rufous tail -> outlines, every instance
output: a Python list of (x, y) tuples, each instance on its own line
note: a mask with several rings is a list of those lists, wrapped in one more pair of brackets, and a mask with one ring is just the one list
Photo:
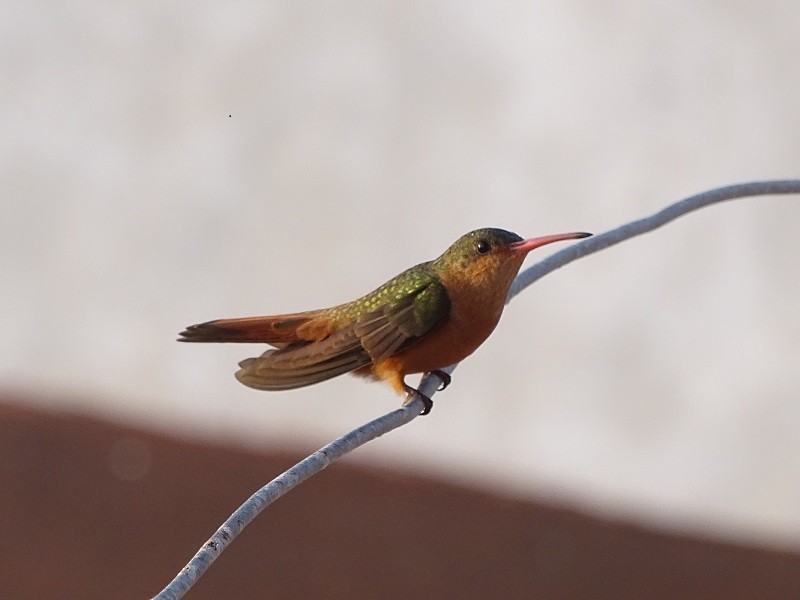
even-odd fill
[(312, 322), (323, 316), (320, 311), (311, 311), (304, 313), (216, 320), (189, 326), (181, 333), (177, 341), (188, 342), (223, 342), (246, 343), (266, 343), (280, 347), (301, 340), (309, 340), (308, 329), (314, 329)]

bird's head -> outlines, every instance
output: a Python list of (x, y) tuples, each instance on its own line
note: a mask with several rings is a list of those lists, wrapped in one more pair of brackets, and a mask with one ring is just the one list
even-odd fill
[(457, 240), (438, 258), (433, 262), (434, 269), (451, 292), (457, 288), (481, 288), (505, 298), (509, 288), (528, 252), (541, 246), (559, 241), (584, 238), (592, 234), (584, 232), (564, 233), (525, 239), (514, 233), (499, 228), (484, 228), (469, 232)]

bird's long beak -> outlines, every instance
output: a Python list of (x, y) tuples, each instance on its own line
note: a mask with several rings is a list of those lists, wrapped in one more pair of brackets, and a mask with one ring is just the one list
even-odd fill
[(555, 242), (574, 239), (580, 239), (588, 237), (593, 234), (585, 232), (572, 232), (568, 233), (556, 234), (532, 238), (513, 243), (509, 247), (512, 252), (517, 253), (526, 253), (541, 246)]

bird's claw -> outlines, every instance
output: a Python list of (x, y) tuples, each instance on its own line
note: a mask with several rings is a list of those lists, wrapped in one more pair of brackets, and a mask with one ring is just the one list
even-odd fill
[(432, 399), (418, 390), (411, 388), (407, 388), (409, 394), (402, 406), (406, 406), (412, 403), (418, 397), (423, 403), (423, 410), (420, 414), (421, 417), (428, 414), (431, 412), (433, 405)]
[(451, 376), (446, 372), (442, 370), (438, 369), (430, 372), (430, 374), (434, 375), (440, 379), (440, 385), (437, 389), (437, 391), (443, 391), (448, 387), (451, 382)]
[(433, 402), (431, 398), (417, 390), (414, 394), (422, 400), (424, 407), (420, 415), (421, 416), (428, 415), (431, 411), (433, 406)]
[[(421, 416), (427, 415), (431, 412), (433, 405), (432, 399), (420, 391), (409, 386), (404, 386), (409, 395), (403, 405), (406, 406), (412, 402), (415, 398), (419, 398), (423, 403), (424, 407), (420, 415)], [(451, 376), (443, 370), (439, 370), (438, 369), (430, 372), (429, 374), (434, 375), (440, 379), (440, 385), (437, 389), (437, 391), (442, 391), (451, 383)]]

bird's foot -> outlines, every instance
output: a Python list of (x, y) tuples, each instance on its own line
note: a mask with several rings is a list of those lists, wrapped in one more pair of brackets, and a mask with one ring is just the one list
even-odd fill
[(430, 372), (431, 375), (434, 375), (440, 379), (440, 385), (437, 389), (437, 391), (443, 391), (448, 387), (451, 382), (451, 376), (447, 372), (437, 369)]
[(433, 405), (432, 399), (418, 390), (409, 387), (407, 388), (408, 396), (402, 406), (406, 406), (413, 402), (417, 398), (421, 399), (424, 407), (420, 415), (421, 417), (428, 414), (431, 412)]
[[(426, 415), (431, 412), (433, 405), (433, 400), (425, 394), (405, 384), (405, 389), (408, 394), (407, 400), (402, 405), (406, 406), (418, 398), (422, 400), (424, 406), (423, 410), (420, 414), (420, 416)], [(442, 391), (451, 383), (451, 376), (443, 370), (437, 370), (430, 371), (430, 374), (439, 378), (441, 384), (436, 391)]]

